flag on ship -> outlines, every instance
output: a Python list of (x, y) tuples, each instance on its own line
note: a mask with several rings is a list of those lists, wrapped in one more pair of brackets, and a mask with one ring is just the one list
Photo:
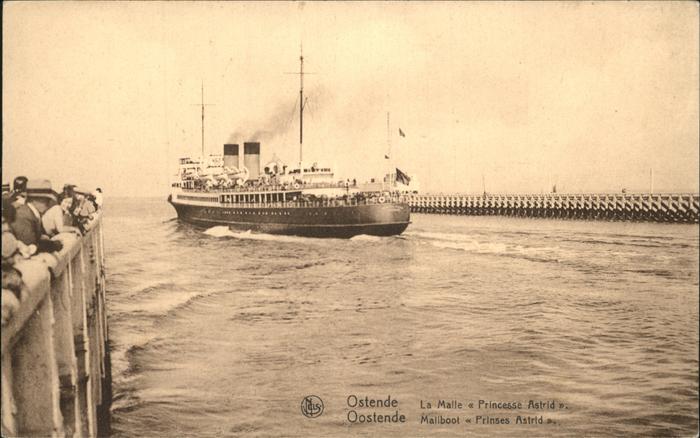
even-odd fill
[(401, 137), (405, 137), (405, 133), (400, 129), (402, 128), (399, 128), (399, 134)]
[(396, 181), (400, 182), (405, 185), (409, 185), (410, 181), (411, 178), (406, 174), (400, 170), (401, 169), (396, 168)]
[(388, 159), (390, 158), (389, 155), (385, 154), (385, 157), (383, 158)]

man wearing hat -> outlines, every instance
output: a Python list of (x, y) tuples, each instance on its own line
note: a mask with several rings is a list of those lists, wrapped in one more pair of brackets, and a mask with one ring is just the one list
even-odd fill
[(41, 217), (48, 208), (53, 204), (57, 203), (57, 195), (52, 189), (50, 181), (46, 180), (29, 180), (26, 185), (27, 203), (16, 207), (16, 214), (15, 219), (10, 225), (15, 237), (27, 245), (35, 244), (40, 252), (47, 252), (58, 251), (63, 248), (61, 242), (46, 239), (42, 239), (42, 224)]
[(27, 186), (28, 178), (24, 176), (19, 176), (14, 179), (13, 184), (13, 189), (11, 193), (11, 197), (13, 206), (17, 207), (25, 204), (27, 195)]

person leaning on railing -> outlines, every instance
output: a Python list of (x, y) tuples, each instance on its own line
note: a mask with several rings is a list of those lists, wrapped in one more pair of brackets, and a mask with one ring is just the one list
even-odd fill
[(85, 233), (90, 226), (91, 222), (95, 219), (97, 210), (100, 208), (97, 197), (93, 193), (89, 193), (72, 185), (68, 191), (64, 186), (64, 191), (60, 205), (63, 212), (63, 226), (59, 228), (58, 212), (56, 212), (55, 226), (54, 230), (58, 228), (60, 232), (73, 232), (77, 229), (79, 233)]
[(75, 222), (72, 214), (72, 210), (78, 206), (77, 201), (75, 197), (75, 186), (71, 184), (64, 185), (62, 193), (58, 197), (59, 204), (63, 211), (64, 220), (64, 224), (71, 226), (75, 226)]
[[(58, 201), (58, 194), (52, 190), (49, 180), (28, 180), (24, 176), (15, 179), (13, 192), (3, 193), (2, 204), (2, 326), (6, 325), (19, 307), (24, 286), (21, 272), (13, 267), (19, 260), (29, 258), (37, 253), (60, 251), (63, 247), (61, 241), (48, 238), (59, 233), (69, 231), (77, 231), (77, 228), (65, 224), (63, 209)], [(78, 202), (72, 186), (66, 186), (62, 196), (68, 209), (74, 204), (81, 219), (92, 219), (98, 207), (96, 202), (92, 202), (84, 196), (82, 202)]]
[(42, 220), (42, 216), (53, 204), (57, 203), (57, 195), (52, 189), (49, 180), (28, 180), (26, 188), (26, 204), (16, 207), (14, 220), (10, 224), (13, 233), (17, 239), (27, 245), (36, 245), (39, 252), (49, 252), (60, 251), (62, 248), (62, 242), (48, 239), (43, 235)]
[(12, 204), (11, 198), (3, 196), (2, 203), (2, 259), (3, 263), (8, 263), (13, 264), (17, 258), (28, 258), (37, 252), (36, 244), (27, 245), (23, 242), (17, 239), (11, 229), (10, 224), (15, 221), (16, 215), (15, 207)]
[(51, 205), (42, 217), (42, 225), (44, 232), (47, 236), (52, 237), (60, 233), (66, 232), (70, 232), (78, 234), (82, 234), (81, 233), (78, 227), (72, 226), (72, 219), (67, 220), (64, 209), (62, 204), (56, 203)]
[(26, 245), (22, 242), (16, 239), (10, 227), (10, 223), (14, 221), (16, 216), (15, 208), (12, 202), (11, 194), (3, 194), (2, 201), (2, 303), (1, 308), (2, 318), (1, 322), (2, 326), (6, 325), (19, 307), (23, 286), (22, 276), (20, 272), (13, 267), (15, 261), (20, 258), (28, 258), (37, 251), (36, 245)]

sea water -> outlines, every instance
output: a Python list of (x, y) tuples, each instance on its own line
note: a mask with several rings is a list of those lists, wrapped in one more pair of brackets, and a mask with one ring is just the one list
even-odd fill
[[(107, 202), (104, 221), (107, 275), (107, 293), (114, 380), (113, 431), (116, 436), (349, 436), (475, 435), (480, 436), (622, 436), (626, 435), (691, 436), (698, 428), (698, 226), (684, 225), (429, 215), (412, 214), (412, 223), (402, 235), (393, 237), (360, 236), (347, 240), (265, 235), (219, 227), (204, 229), (180, 223), (165, 199), (114, 199)], [(404, 416), (406, 422), (376, 421), (395, 414)], [(318, 405), (312, 395), (323, 402), (323, 411), (304, 409)], [(357, 407), (359, 399), (375, 407)]]

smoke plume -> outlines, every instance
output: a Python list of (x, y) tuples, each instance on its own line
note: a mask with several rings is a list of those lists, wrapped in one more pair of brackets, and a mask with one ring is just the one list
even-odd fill
[[(277, 137), (287, 133), (293, 129), (298, 129), (299, 107), (299, 100), (297, 96), (297, 99), (284, 101), (276, 105), (264, 120), (249, 120), (245, 122), (245, 127), (236, 129), (229, 137), (228, 143), (241, 143), (249, 141), (269, 142)], [(305, 114), (310, 111), (314, 113), (318, 112), (331, 95), (322, 86), (318, 86), (308, 97), (308, 101), (305, 107)]]
[(255, 141), (264, 142), (269, 141), (289, 131), (293, 126), (294, 118), (298, 113), (298, 102), (294, 101), (287, 101), (278, 104), (264, 121), (250, 121), (246, 122), (247, 127), (243, 127), (235, 130), (229, 137), (228, 143), (242, 143), (248, 141)]

